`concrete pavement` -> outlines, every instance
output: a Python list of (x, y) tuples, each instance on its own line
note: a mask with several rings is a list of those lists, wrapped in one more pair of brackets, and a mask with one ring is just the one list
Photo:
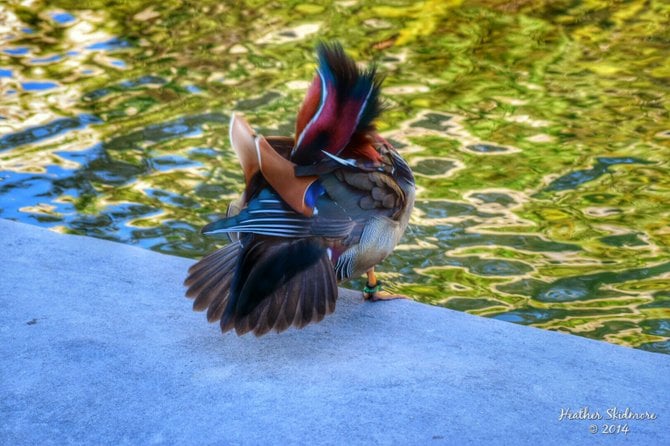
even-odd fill
[[(568, 445), (595, 444), (660, 445), (667, 441), (670, 429), (670, 356), (631, 349), (593, 340), (521, 326), (408, 301), (364, 303), (356, 292), (343, 291), (335, 314), (316, 325), (259, 338), (219, 333), (218, 326), (207, 324), (203, 313), (194, 313), (181, 285), (191, 261), (103, 240), (61, 234), (27, 225), (0, 219), (0, 445), (67, 444), (98, 445), (315, 444), (373, 444), (424, 445), (463, 444)], [(611, 426), (627, 426), (626, 433), (599, 433)], [(628, 418), (611, 420), (607, 417), (615, 413)]]

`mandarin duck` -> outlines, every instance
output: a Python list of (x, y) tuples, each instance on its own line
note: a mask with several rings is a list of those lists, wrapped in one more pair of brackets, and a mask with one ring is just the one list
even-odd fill
[(254, 132), (242, 117), (233, 114), (230, 123), (230, 140), (242, 167), (246, 187), (240, 199), (230, 204), (226, 218), (208, 224), (201, 231), (206, 235), (227, 235), (232, 243), (206, 256), (191, 267), (185, 283), (188, 297), (195, 299), (193, 306), (196, 311), (206, 310), (209, 322), (219, 321), (223, 333), (233, 329), (240, 335), (251, 331), (258, 337), (272, 330), (280, 332), (291, 326), (301, 328), (310, 323), (320, 321), (335, 310), (339, 281), (368, 274), (363, 297), (370, 300), (397, 298), (381, 290), (373, 268), (391, 253), (406, 229), (415, 199), (414, 178), (409, 166), (392, 146), (376, 132), (373, 122), (380, 112), (380, 81), (375, 68), (360, 70), (339, 44), (319, 44), (318, 49), (318, 69), (297, 116), (295, 137), (264, 137)]

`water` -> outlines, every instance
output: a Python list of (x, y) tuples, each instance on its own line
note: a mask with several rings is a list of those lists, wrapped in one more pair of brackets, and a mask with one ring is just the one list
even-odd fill
[(263, 134), (292, 134), (295, 113), (315, 69), (313, 49), (318, 39), (339, 39), (358, 61), (375, 61), (386, 76), (384, 95), (387, 109), (378, 127), (396, 145), (414, 168), (420, 193), (410, 229), (396, 253), (381, 266), (381, 278), (395, 290), (423, 301), (488, 317), (565, 332), (662, 353), (670, 353), (670, 5), (662, 1), (518, 1), (514, 2), (396, 1), (386, 6), (370, 1), (312, 2), (283, 7), (281, 3), (200, 1), (181, 6), (181, 2), (11, 1), (0, 4), (0, 216), (65, 232), (109, 239), (170, 254), (196, 258), (216, 247), (198, 234), (199, 227), (215, 218), (241, 190), (242, 176), (227, 140), (227, 121), (232, 110), (241, 111)]

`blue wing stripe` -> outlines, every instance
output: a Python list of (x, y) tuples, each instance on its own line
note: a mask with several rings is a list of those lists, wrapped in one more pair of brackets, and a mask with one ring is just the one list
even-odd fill
[(306, 217), (295, 212), (282, 202), (272, 190), (264, 189), (237, 215), (208, 224), (203, 229), (203, 234), (212, 235), (230, 233), (253, 233), (270, 236), (295, 238), (320, 236), (327, 237), (344, 237), (349, 234), (354, 223), (349, 217), (324, 219)]
[(273, 204), (282, 204), (279, 200), (275, 199), (262, 199), (258, 200), (259, 203), (263, 203), (268, 204), (268, 203)]
[(238, 233), (252, 233), (271, 236), (284, 237), (293, 237), (297, 238), (304, 237), (304, 233), (300, 231), (290, 230), (285, 230), (274, 227), (260, 226), (251, 226), (247, 227), (234, 227), (219, 229), (205, 233), (208, 235), (220, 234), (233, 232)]
[(269, 213), (274, 214), (291, 214), (294, 212), (282, 209), (258, 209), (256, 210), (250, 210), (249, 213), (252, 214), (265, 214)]

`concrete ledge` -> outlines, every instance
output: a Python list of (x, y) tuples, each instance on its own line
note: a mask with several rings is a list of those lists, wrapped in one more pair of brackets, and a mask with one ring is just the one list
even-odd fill
[[(0, 219), (0, 445), (64, 444), (129, 445), (162, 444), (186, 445), (223, 444), (557, 444), (664, 444), (670, 429), (670, 356), (635, 350), (604, 343), (483, 318), (407, 301), (363, 303), (356, 293), (344, 291), (335, 314), (316, 326), (261, 338), (220, 335), (217, 326), (207, 324), (203, 314), (192, 312), (181, 283), (191, 261), (97, 239), (64, 235)], [(655, 420), (607, 420), (607, 409), (655, 412)], [(576, 412), (586, 406), (593, 416), (597, 410), (603, 420), (559, 420), (562, 408)], [(628, 434), (589, 434), (591, 423), (599, 429), (608, 424), (628, 425)]]

